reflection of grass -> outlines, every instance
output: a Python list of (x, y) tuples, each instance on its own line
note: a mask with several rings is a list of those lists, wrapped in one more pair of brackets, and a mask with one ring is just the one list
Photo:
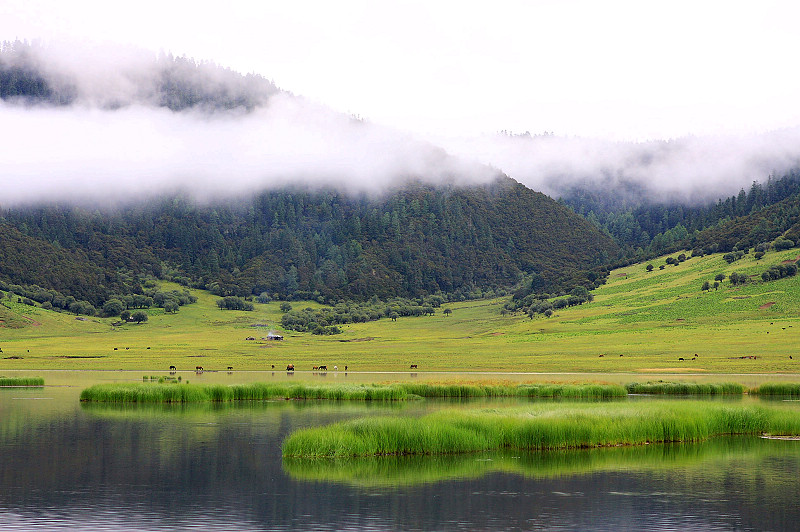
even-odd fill
[(772, 456), (779, 447), (782, 456), (786, 456), (786, 448), (758, 438), (748, 437), (713, 438), (699, 444), (671, 444), (596, 448), (592, 449), (520, 452), (501, 451), (463, 455), (358, 457), (329, 459), (325, 458), (307, 459), (284, 457), (283, 464), (285, 471), (296, 480), (338, 482), (367, 488), (410, 486), (455, 479), (478, 478), (491, 473), (509, 473), (531, 478), (549, 478), (609, 471), (636, 471), (666, 469), (691, 466), (706, 461), (766, 457)]
[(626, 385), (626, 389), (628, 393), (637, 394), (682, 395), (716, 395), (720, 394), (741, 395), (745, 393), (745, 387), (739, 384), (733, 383), (698, 383), (672, 382), (656, 381), (658, 382), (636, 383), (631, 383)]
[(0, 386), (44, 386), (44, 379), (40, 377), (0, 377)]
[(311, 415), (360, 416), (402, 411), (409, 404), (400, 402), (383, 402), (379, 403), (353, 402), (347, 403), (288, 401), (273, 401), (212, 403), (214, 402), (184, 403), (120, 403), (86, 402), (81, 403), (81, 410), (94, 416), (110, 419), (143, 421), (147, 422), (157, 419), (172, 421), (177, 420), (199, 422), (207, 422), (218, 421), (220, 416), (235, 415), (261, 415), (266, 413), (280, 415), (301, 413)]
[(686, 442), (703, 440), (712, 436), (728, 434), (800, 434), (800, 419), (796, 409), (775, 406), (725, 405), (694, 401), (658, 402), (645, 403), (555, 404), (498, 410), (442, 411), (417, 419), (391, 417), (357, 419), (325, 427), (306, 429), (295, 432), (283, 444), (283, 455), (289, 457), (332, 457), (464, 453), (506, 448), (515, 449), (555, 449), (647, 444), (653, 442)]

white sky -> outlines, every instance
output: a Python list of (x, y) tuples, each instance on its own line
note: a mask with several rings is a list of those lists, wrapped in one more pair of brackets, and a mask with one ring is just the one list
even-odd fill
[(800, 3), (792, 1), (662, 1), (579, 0), (481, 1), (253, 1), (229, 0), (225, 2), (144, 0), (132, 2), (40, 0), (0, 0), (0, 40), (84, 40), (93, 44), (113, 42), (215, 62), (241, 72), (256, 72), (274, 80), (280, 87), (342, 111), (357, 114), (378, 123), (429, 135), (477, 135), (502, 130), (634, 140), (725, 133), (752, 133), (800, 125), (800, 74), (796, 55), (800, 47)]

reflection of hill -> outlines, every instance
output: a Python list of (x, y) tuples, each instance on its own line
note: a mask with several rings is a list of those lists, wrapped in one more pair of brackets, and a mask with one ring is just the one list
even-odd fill
[[(722, 437), (696, 444), (658, 444), (642, 446), (535, 452), (511, 451), (435, 456), (398, 456), (343, 459), (301, 459), (283, 458), (284, 470), (295, 480), (344, 483), (356, 487), (369, 489), (421, 485), (455, 479), (478, 478), (495, 473), (507, 473), (535, 479), (563, 477), (613, 471), (639, 472), (682, 468), (689, 472), (710, 464), (741, 460), (756, 460), (764, 462), (766, 473), (774, 459), (776, 451), (787, 452), (786, 458), (800, 459), (800, 445), (790, 447), (752, 436)], [(725, 467), (716, 467), (716, 479), (706, 478), (706, 481), (723, 481), (728, 472)]]

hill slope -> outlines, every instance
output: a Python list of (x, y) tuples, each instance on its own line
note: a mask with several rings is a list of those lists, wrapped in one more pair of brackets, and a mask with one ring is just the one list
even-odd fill
[[(296, 364), (298, 378), (313, 378), (312, 365), (349, 366), (351, 380), (376, 378), (360, 371), (403, 371), (417, 363), (421, 377), (430, 371), (451, 371), (462, 380), (464, 371), (495, 372), (566, 372), (571, 374), (538, 376), (503, 374), (502, 379), (586, 380), (569, 372), (595, 373), (601, 381), (623, 382), (652, 379), (684, 380), (688, 377), (716, 381), (734, 380), (750, 386), (763, 381), (766, 373), (784, 373), (787, 380), (797, 381), (800, 365), (796, 350), (800, 340), (800, 287), (797, 276), (764, 282), (759, 274), (772, 266), (797, 259), (797, 251), (769, 252), (760, 261), (750, 255), (730, 265), (718, 254), (696, 257), (649, 272), (642, 263), (612, 271), (607, 283), (595, 290), (593, 302), (556, 311), (551, 318), (501, 313), (505, 299), (449, 302), (431, 316), (403, 317), (346, 325), (342, 334), (332, 337), (286, 331), (282, 343), (260, 339), (270, 330), (280, 330), (281, 313), (278, 302), (256, 303), (254, 312), (219, 310), (211, 293), (195, 290), (198, 302), (181, 308), (175, 315), (151, 308), (147, 323), (111, 325), (119, 318), (83, 318), (18, 303), (17, 298), (0, 300), (0, 370), (27, 369), (118, 369), (166, 371), (170, 364), (189, 371), (199, 365), (208, 369), (265, 370)], [(726, 278), (717, 289), (702, 291), (701, 285), (721, 273)], [(733, 285), (729, 280), (734, 271), (749, 278), (748, 283)], [(228, 379), (264, 379), (264, 374), (237, 373)], [(302, 307), (320, 308), (317, 302), (303, 302)], [(214, 374), (194, 379), (215, 379)]]
[[(84, 259), (76, 268), (100, 268), (112, 279), (122, 272), (130, 279), (162, 274), (158, 260), (167, 264), (172, 278), (211, 290), (218, 295), (267, 295), (280, 298), (365, 299), (372, 297), (415, 296), (440, 292), (465, 296), (476, 290), (483, 291), (512, 286), (525, 275), (534, 275), (542, 286), (554, 291), (576, 283), (587, 284), (587, 272), (602, 265), (617, 251), (612, 241), (583, 219), (551, 199), (505, 177), (489, 185), (474, 187), (410, 185), (382, 197), (354, 196), (330, 190), (316, 191), (293, 189), (265, 192), (249, 199), (203, 206), (175, 198), (155, 204), (139, 204), (113, 213), (87, 212), (71, 207), (40, 207), (4, 211), (7, 229), (0, 232), (0, 244), (24, 231), (26, 262), (36, 263), (38, 254), (53, 254), (52, 242)], [(33, 269), (23, 272), (17, 265), (20, 251), (0, 257), (0, 281), (73, 291)], [(137, 291), (136, 282), (102, 283), (113, 290), (98, 291), (90, 300), (97, 305), (114, 291)]]

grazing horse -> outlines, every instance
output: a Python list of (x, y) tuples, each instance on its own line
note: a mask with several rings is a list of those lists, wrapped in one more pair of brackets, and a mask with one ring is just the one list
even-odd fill
[(313, 370), (315, 371), (319, 369), (319, 366), (313, 366), (312, 369)]
[(321, 371), (327, 371), (327, 366), (325, 365), (320, 365), (318, 369)]
[(289, 372), (293, 372), (294, 370), (295, 369), (293, 364), (288, 364), (286, 368), (286, 371)]
[(410, 367), (410, 369), (418, 369), (418, 365), (416, 364), (411, 364)]
[(334, 371), (338, 371), (338, 366), (335, 365), (334, 367)]
[(680, 361), (684, 361), (685, 359), (683, 357), (679, 357), (678, 361), (679, 360)]
[(346, 364), (345, 368), (345, 372), (348, 371), (348, 367)]
[(196, 366), (196, 372), (200, 372), (204, 371), (203, 367), (201, 366)]
[(233, 367), (232, 366), (228, 366), (227, 369), (228, 371), (232, 371), (233, 369)]
[(177, 371), (177, 370), (176, 366), (172, 365), (169, 367), (170, 371)]

